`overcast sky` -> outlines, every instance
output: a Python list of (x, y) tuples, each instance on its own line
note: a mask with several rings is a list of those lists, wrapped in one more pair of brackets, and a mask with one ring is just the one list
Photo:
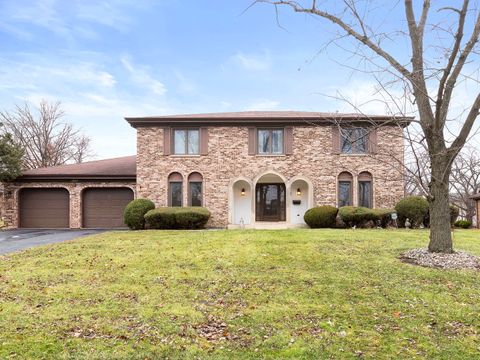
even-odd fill
[[(353, 108), (346, 103), (326, 96), (340, 93), (358, 105), (367, 102), (361, 110), (370, 113), (385, 113), (385, 105), (367, 101), (374, 97), (374, 83), (369, 76), (353, 72), (341, 64), (349, 63), (345, 53), (335, 48), (318, 52), (332, 36), (332, 30), (319, 21), (287, 11), (280, 11), (281, 28), (277, 25), (274, 8), (264, 5), (257, 5), (244, 12), (252, 0), (107, 0), (103, 1), (91, 0), (0, 0), (0, 44), (0, 108), (7, 111), (25, 100), (37, 105), (41, 99), (62, 102), (67, 119), (83, 129), (92, 139), (97, 158), (135, 154), (135, 131), (123, 120), (124, 116), (134, 116), (251, 110), (287, 110), (352, 112)], [(398, 13), (384, 15), (391, 21), (401, 21)], [(399, 42), (395, 51), (403, 51)]]

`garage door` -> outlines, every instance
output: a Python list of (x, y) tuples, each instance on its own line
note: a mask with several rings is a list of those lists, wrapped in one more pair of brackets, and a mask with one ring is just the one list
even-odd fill
[(127, 188), (88, 188), (83, 191), (82, 199), (83, 219), (83, 228), (112, 228), (125, 227), (123, 219), (123, 213), (126, 206), (134, 197), (132, 189)]
[(69, 194), (66, 189), (56, 188), (26, 188), (19, 191), (19, 218), (20, 220), (19, 227), (26, 228), (69, 228)]

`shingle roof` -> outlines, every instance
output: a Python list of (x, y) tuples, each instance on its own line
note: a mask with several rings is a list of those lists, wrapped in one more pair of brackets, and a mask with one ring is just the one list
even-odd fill
[(480, 199), (480, 193), (479, 193), (477, 194), (476, 194), (470, 197), (473, 199)]
[(136, 155), (123, 157), (92, 161), (76, 164), (65, 165), (26, 170), (18, 180), (49, 179), (136, 179)]
[(147, 126), (153, 124), (176, 123), (210, 123), (227, 125), (231, 123), (279, 122), (291, 122), (295, 123), (302, 122), (351, 121), (368, 121), (381, 122), (392, 121), (409, 124), (413, 119), (413, 117), (398, 117), (387, 115), (368, 115), (356, 113), (339, 113), (317, 112), (293, 111), (244, 111), (242, 112), (233, 112), (213, 113), (191, 114), (165, 115), (160, 116), (130, 117), (124, 118), (133, 126)]

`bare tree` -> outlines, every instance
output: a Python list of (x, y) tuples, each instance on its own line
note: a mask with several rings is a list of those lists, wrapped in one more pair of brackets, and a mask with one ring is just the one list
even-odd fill
[(469, 198), (473, 195), (480, 189), (480, 154), (473, 148), (461, 152), (455, 160), (452, 167), (451, 182), (451, 199), (464, 213), (465, 218), (471, 222), (472, 222), (476, 211), (476, 205), (475, 200)]
[[(374, 7), (377, 12), (381, 5), (372, 1), (342, 0), (335, 2), (320, 1), (266, 0), (257, 0), (253, 3), (271, 3), (277, 11), (280, 6), (286, 6), (298, 13), (307, 14), (332, 24), (340, 33), (329, 42), (339, 45), (351, 38), (357, 46), (351, 52), (356, 56), (361, 56), (363, 63), (376, 67), (371, 73), (384, 90), (391, 87), (393, 83), (401, 83), (413, 100), (412, 104), (419, 118), (418, 123), (428, 155), (431, 169), (427, 197), (430, 209), (430, 240), (428, 248), (433, 252), (452, 253), (453, 249), (450, 227), (449, 193), (452, 164), (472, 132), (480, 109), (480, 94), (477, 89), (475, 97), (470, 106), (457, 118), (458, 128), (456, 132), (447, 128), (447, 122), (452, 121), (452, 99), (459, 83), (463, 83), (473, 78), (475, 72), (466, 67), (467, 62), (472, 62), (477, 53), (476, 48), (480, 33), (480, 15), (475, 3), (471, 4), (469, 0), (463, 0), (459, 7), (451, 6), (446, 7), (439, 2), (434, 3), (433, 8), (430, 0), (424, 0), (419, 7), (410, 0), (403, 1), (406, 22), (382, 21), (383, 25), (388, 24), (388, 28), (397, 27), (392, 31), (382, 31), (381, 26), (368, 16)], [(393, 51), (400, 46), (395, 36), (405, 36), (409, 45), (407, 50)], [(431, 14), (448, 13), (447, 17), (430, 21), (435, 16)], [(383, 6), (396, 6), (397, 2), (384, 2)], [(388, 16), (386, 10), (382, 16)]]
[(69, 163), (81, 163), (91, 155), (90, 139), (79, 130), (74, 128), (72, 124), (64, 122), (63, 119), (65, 114), (59, 102), (52, 103), (42, 100), (36, 113), (32, 111), (28, 103), (24, 103), (22, 106), (16, 105), (15, 110), (11, 112), (5, 111), (0, 112), (0, 120), (4, 125), (7, 131), (12, 134), (13, 138), (24, 150), (23, 167), (27, 169), (61, 165)]

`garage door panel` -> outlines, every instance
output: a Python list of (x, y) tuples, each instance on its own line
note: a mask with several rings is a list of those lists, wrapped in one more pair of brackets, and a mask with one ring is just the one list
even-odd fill
[(25, 228), (69, 228), (69, 194), (67, 190), (62, 188), (26, 188), (19, 191), (19, 226)]
[(117, 228), (126, 227), (123, 221), (123, 213), (126, 206), (134, 197), (132, 189), (127, 188), (89, 188), (84, 190), (82, 195), (83, 227), (88, 228)]

